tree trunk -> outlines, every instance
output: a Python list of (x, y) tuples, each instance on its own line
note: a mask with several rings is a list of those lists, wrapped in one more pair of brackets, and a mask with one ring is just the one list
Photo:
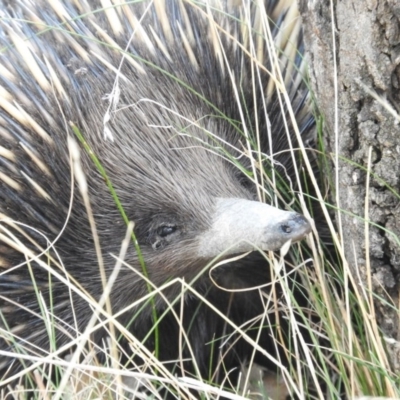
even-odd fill
[(336, 215), (337, 228), (341, 235), (345, 255), (353, 274), (360, 274), (362, 285), (367, 283), (369, 261), (372, 278), (373, 291), (383, 298), (386, 292), (396, 308), (386, 306), (381, 302), (376, 305), (380, 325), (385, 333), (393, 338), (391, 353), (395, 369), (400, 370), (399, 288), (400, 272), (400, 123), (399, 115), (400, 93), (400, 2), (396, 0), (349, 0), (343, 1), (299, 0), (301, 13), (304, 21), (305, 41), (309, 60), (311, 81), (319, 109), (325, 120), (324, 133), (327, 148), (332, 154), (332, 177), (336, 193), (332, 193), (332, 201), (341, 210)]

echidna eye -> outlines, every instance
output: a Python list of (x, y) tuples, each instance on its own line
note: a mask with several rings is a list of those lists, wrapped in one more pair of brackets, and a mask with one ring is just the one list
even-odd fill
[(164, 226), (162, 226), (157, 229), (157, 234), (161, 237), (165, 237), (171, 234), (177, 230), (176, 226), (166, 225)]

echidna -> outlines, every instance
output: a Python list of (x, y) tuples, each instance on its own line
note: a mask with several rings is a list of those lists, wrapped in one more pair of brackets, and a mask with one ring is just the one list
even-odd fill
[[(218, 286), (234, 289), (252, 288), (270, 281), (269, 267), (262, 254), (252, 250), (278, 250), (287, 242), (300, 240), (310, 232), (310, 223), (301, 215), (259, 202), (265, 170), (276, 169), (284, 182), (294, 185), (297, 142), (287, 105), (279, 94), (286, 88), (301, 135), (312, 139), (315, 125), (309, 109), (309, 95), (302, 76), (304, 69), (301, 32), (295, 6), (291, 0), (268, 0), (264, 2), (156, 0), (152, 2), (126, 2), (118, 0), (1, 0), (0, 124), (0, 368), (4, 382), (10, 382), (14, 373), (31, 364), (24, 355), (46, 356), (56, 343), (58, 349), (84, 331), (95, 310), (88, 302), (99, 300), (114, 268), (127, 226), (107, 184), (111, 183), (128, 220), (133, 221), (136, 241), (129, 246), (123, 265), (111, 289), (109, 303), (120, 324), (145, 343), (175, 373), (195, 372), (209, 378), (217, 366), (231, 372), (250, 356), (250, 344), (231, 335), (233, 329), (195, 293), (201, 295), (244, 330), (248, 322), (264, 312), (264, 304), (258, 290), (231, 293)], [(80, 164), (87, 181), (91, 212), (85, 205), (73, 171), (68, 138), (79, 136)], [(252, 251), (248, 256), (208, 272), (206, 267), (217, 257), (225, 257)], [(195, 288), (174, 305), (179, 320), (169, 311), (168, 304), (181, 296), (182, 285), (173, 280), (180, 278)], [(277, 351), (267, 330), (258, 342), (273, 355)], [(99, 329), (91, 335), (99, 346), (108, 333)], [(105, 275), (100, 270), (95, 238), (100, 246)], [(265, 36), (271, 31), (277, 48), (269, 48)], [(162, 292), (140, 303), (153, 290), (164, 286)], [(158, 317), (158, 343), (151, 329)], [(92, 159), (93, 154), (106, 173), (106, 178)], [(97, 229), (94, 233), (89, 222), (91, 215)], [(277, 71), (286, 71), (282, 78)]]

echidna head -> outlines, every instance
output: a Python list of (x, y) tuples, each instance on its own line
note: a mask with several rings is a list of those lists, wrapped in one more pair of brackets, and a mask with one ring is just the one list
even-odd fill
[[(102, 143), (97, 152), (106, 154), (103, 159), (127, 215), (135, 224), (135, 233), (144, 256), (150, 277), (156, 286), (177, 277), (190, 281), (212, 258), (256, 250), (278, 250), (288, 241), (295, 242), (305, 237), (311, 230), (309, 222), (302, 216), (294, 212), (286, 211), (255, 201), (255, 193), (243, 183), (243, 173), (229, 160), (229, 152), (234, 152), (223, 143), (238, 141), (225, 122), (204, 117), (205, 111), (196, 109), (197, 103), (184, 105), (192, 114), (192, 120), (196, 119), (196, 111), (203, 117), (200, 123), (193, 124), (182, 132), (178, 132), (178, 127), (183, 125), (185, 119), (157, 103), (149, 102), (119, 111), (110, 125), (115, 141)], [(115, 242), (115, 233), (107, 227), (102, 227), (105, 244)], [(105, 205), (96, 204), (98, 209), (107, 209)], [(135, 127), (131, 126), (130, 121), (135, 121)], [(97, 198), (96, 203), (106, 200)]]

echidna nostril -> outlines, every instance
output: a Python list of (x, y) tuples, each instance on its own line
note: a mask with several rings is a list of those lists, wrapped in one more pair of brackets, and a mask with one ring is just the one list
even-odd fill
[(292, 232), (292, 229), (290, 225), (288, 224), (282, 224), (281, 226), (281, 230), (285, 233), (287, 234)]
[(295, 213), (287, 220), (280, 225), (280, 227), (281, 231), (285, 234), (292, 234), (290, 233), (296, 234), (296, 232), (299, 232), (308, 231), (310, 227), (310, 225), (308, 221), (303, 215), (296, 213)]

